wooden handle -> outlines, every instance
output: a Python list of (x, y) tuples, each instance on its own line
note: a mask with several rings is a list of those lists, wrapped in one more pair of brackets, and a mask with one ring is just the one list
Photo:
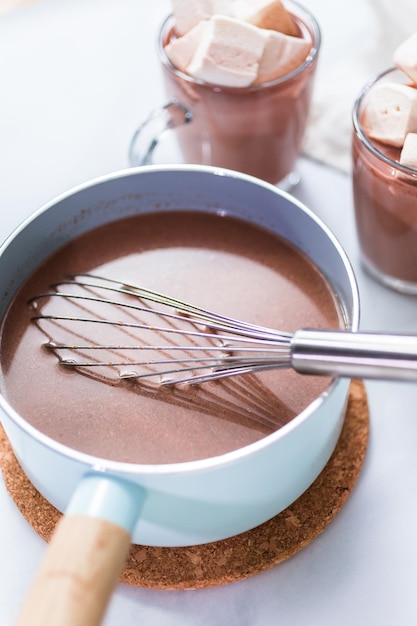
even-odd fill
[(60, 519), (43, 562), (16, 622), (16, 626), (98, 626), (101, 622), (129, 550), (131, 539), (129, 532), (120, 526), (104, 520), (76, 515), (69, 515)]

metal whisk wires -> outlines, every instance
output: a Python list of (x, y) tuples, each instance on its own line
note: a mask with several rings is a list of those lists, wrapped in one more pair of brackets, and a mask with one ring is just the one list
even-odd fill
[(291, 334), (247, 323), (203, 309), (160, 293), (139, 286), (92, 274), (70, 274), (65, 280), (51, 286), (50, 291), (32, 297), (28, 304), (37, 312), (32, 318), (47, 338), (44, 347), (55, 355), (62, 366), (84, 371), (92, 371), (119, 379), (133, 379), (167, 385), (182, 383), (199, 383), (235, 375), (291, 366)]

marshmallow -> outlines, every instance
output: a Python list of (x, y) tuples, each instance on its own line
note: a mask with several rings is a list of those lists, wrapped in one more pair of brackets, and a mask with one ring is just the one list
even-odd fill
[(415, 33), (398, 46), (394, 53), (393, 59), (396, 66), (407, 74), (411, 78), (414, 83), (417, 83), (417, 33)]
[(221, 86), (244, 87), (251, 85), (256, 78), (260, 60), (264, 51), (265, 39), (261, 31), (257, 28), (251, 25), (229, 17), (215, 15), (211, 18), (203, 32), (203, 36), (187, 69), (188, 73), (197, 79)]
[(300, 34), (298, 27), (290, 14), (280, 0), (236, 0), (236, 6), (235, 13), (237, 17), (250, 23), (260, 28), (277, 31), (293, 36), (299, 36)]
[(172, 8), (175, 21), (175, 28), (177, 35), (182, 36), (198, 24), (202, 20), (206, 20), (215, 14), (233, 16), (234, 14), (234, 0), (172, 0)]
[(263, 30), (265, 41), (265, 46), (263, 55), (260, 61), (256, 84), (270, 81), (290, 73), (302, 64), (306, 59), (311, 48), (311, 43), (301, 38), (289, 36), (272, 30)]
[(402, 150), (400, 156), (400, 164), (413, 169), (417, 169), (417, 133), (407, 133)]
[(405, 85), (393, 83), (386, 83), (374, 87), (369, 93), (364, 113), (363, 124), (367, 133), (371, 138), (386, 144), (401, 148), (408, 132), (417, 132), (417, 89)]
[(178, 69), (185, 73), (192, 59), (196, 49), (201, 40), (202, 34), (208, 23), (208, 20), (202, 20), (193, 28), (184, 35), (184, 36), (172, 39), (164, 48), (167, 56), (171, 63)]

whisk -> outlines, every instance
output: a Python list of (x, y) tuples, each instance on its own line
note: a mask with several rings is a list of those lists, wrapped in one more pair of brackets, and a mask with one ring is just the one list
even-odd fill
[(50, 287), (50, 291), (35, 296), (29, 302), (35, 313), (32, 318), (48, 339), (43, 346), (56, 355), (61, 366), (89, 373), (95, 369), (114, 373), (118, 379), (134, 379), (142, 382), (152, 381), (160, 385), (197, 384), (238, 375), (282, 368), (292, 368), (302, 374), (417, 381), (417, 337), (396, 334), (364, 333), (341, 330), (302, 329), (289, 333), (252, 324), (206, 310), (155, 291), (94, 274), (72, 274)]

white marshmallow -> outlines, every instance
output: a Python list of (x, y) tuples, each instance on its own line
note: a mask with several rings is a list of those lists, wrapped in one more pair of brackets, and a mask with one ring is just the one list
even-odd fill
[(305, 61), (311, 47), (311, 43), (301, 38), (289, 36), (279, 32), (268, 30), (263, 30), (265, 40), (265, 46), (263, 55), (260, 61), (256, 83), (261, 83), (273, 80), (289, 73), (293, 71)]
[(172, 0), (172, 9), (175, 20), (175, 30), (178, 35), (182, 36), (198, 24), (202, 20), (206, 20), (216, 14), (234, 16), (234, 8), (235, 0)]
[(281, 32), (288, 35), (295, 36), (299, 35), (299, 30), (294, 20), (281, 1), (282, 0), (236, 0), (235, 9), (235, 14), (237, 18), (248, 22), (260, 28)]
[(262, 56), (265, 44), (265, 39), (261, 31), (253, 26), (229, 17), (215, 15), (209, 20), (208, 25), (204, 30), (202, 38), (186, 71), (194, 77), (200, 80), (221, 86), (243, 87), (251, 85), (256, 78), (260, 60)]
[(411, 78), (414, 83), (417, 83), (417, 33), (415, 33), (398, 46), (394, 53), (393, 57), (395, 65), (406, 73)]
[(202, 34), (206, 28), (209, 20), (204, 20), (199, 22), (196, 26), (189, 31), (183, 36), (171, 40), (164, 48), (167, 56), (171, 63), (178, 69), (185, 73), (192, 59), (196, 49), (201, 40)]
[(400, 164), (413, 169), (417, 169), (417, 133), (407, 133), (402, 150), (400, 156)]
[(402, 147), (406, 136), (408, 132), (417, 132), (417, 89), (405, 85), (394, 83), (386, 83), (374, 87), (369, 93), (364, 113), (363, 124), (367, 133), (371, 138), (396, 147)]

